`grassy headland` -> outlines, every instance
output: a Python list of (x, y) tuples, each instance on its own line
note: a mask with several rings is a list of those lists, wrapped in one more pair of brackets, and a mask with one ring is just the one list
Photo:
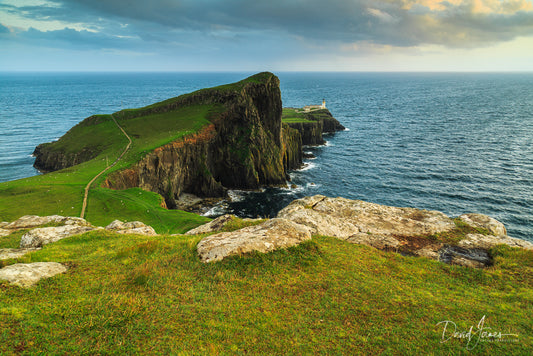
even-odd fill
[[(95, 157), (87, 162), (55, 172), (0, 184), (0, 221), (11, 221), (26, 214), (45, 215), (56, 214), (70, 216), (79, 216), (84, 188), (88, 181), (118, 157), (127, 143), (126, 137), (122, 134), (109, 115), (99, 115), (86, 119), (74, 127), (58, 141), (52, 144), (54, 150), (64, 153), (91, 152)], [(96, 224), (105, 225), (114, 219), (141, 220), (148, 224), (152, 223), (156, 231), (163, 233), (178, 233), (209, 220), (192, 214), (175, 211), (171, 211), (161, 208), (161, 199), (157, 194), (134, 189), (122, 191), (114, 191), (102, 188), (96, 188), (90, 192), (86, 219)], [(119, 163), (108, 172), (108, 174), (131, 165), (136, 162), (149, 151), (190, 134), (196, 132), (209, 123), (209, 118), (222, 108), (216, 105), (196, 105), (176, 109), (166, 112), (135, 117), (130, 114), (127, 119), (120, 119), (122, 112), (114, 114), (120, 124), (133, 140), (131, 148)], [(187, 221), (182, 227), (175, 222), (183, 219)], [(105, 175), (92, 185), (98, 187)], [(143, 109), (137, 109), (140, 114)]]
[(331, 118), (327, 109), (323, 109), (315, 110), (305, 113), (303, 109), (293, 108), (283, 108), (282, 117), (282, 122), (287, 123), (312, 122), (317, 121), (321, 119), (327, 119)]

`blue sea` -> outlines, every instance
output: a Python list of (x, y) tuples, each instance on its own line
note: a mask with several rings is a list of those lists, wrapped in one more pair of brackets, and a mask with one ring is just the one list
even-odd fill
[[(397, 73), (277, 73), (280, 79), (284, 106), (293, 107), (320, 103), (324, 97), (328, 109), (348, 130), (326, 136), (327, 145), (304, 148), (316, 156), (303, 169), (291, 172), (292, 183), (297, 187), (267, 188), (260, 192), (232, 192), (233, 202), (217, 207), (216, 212), (232, 212), (241, 216), (273, 216), (284, 206), (297, 197), (319, 194), (357, 199), (395, 206), (406, 206), (441, 211), (451, 216), (472, 212), (487, 214), (503, 222), (510, 236), (533, 240), (533, 74)], [(237, 81), (253, 73), (0, 73), (0, 182), (36, 175), (31, 155), (36, 145), (57, 139), (76, 123), (93, 114), (114, 112), (123, 108), (139, 107), (206, 87)]]

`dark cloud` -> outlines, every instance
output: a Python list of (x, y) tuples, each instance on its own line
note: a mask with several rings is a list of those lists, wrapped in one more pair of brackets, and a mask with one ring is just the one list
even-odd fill
[(496, 13), (482, 14), (475, 12), (471, 0), (457, 6), (443, 1), (441, 11), (435, 11), (423, 6), (405, 7), (406, 1), (385, 0), (381, 1), (355, 0), (301, 0), (297, 1), (285, 0), (254, 1), (244, 0), (134, 0), (126, 2), (122, 0), (53, 0), (59, 7), (24, 8), (37, 16), (47, 16), (61, 20), (91, 22), (96, 18), (135, 23), (148, 23), (174, 29), (209, 31), (214, 28), (226, 28), (235, 32), (254, 30), (270, 30), (282, 32), (316, 42), (327, 40), (345, 43), (363, 41), (400, 46), (412, 46), (422, 44), (440, 44), (453, 47), (469, 46), (508, 40), (518, 36), (533, 34), (533, 13), (520, 11), (501, 14)]
[(466, 1), (458, 5), (443, 1), (438, 9), (432, 9), (422, 4), (406, 6), (417, 1), (395, 0), (372, 1), (368, 0), (277, 0), (261, 1), (239, 0), (93, 0), (50, 0), (51, 6), (4, 7), (4, 11), (17, 11), (27, 17), (38, 20), (43, 19), (83, 23), (92, 28), (116, 35), (135, 36), (147, 41), (173, 42), (172, 31), (181, 31), (201, 33), (207, 35), (218, 32), (242, 34), (252, 31), (271, 31), (281, 36), (298, 38), (310, 44), (345, 44), (363, 41), (377, 44), (407, 47), (426, 44), (436, 44), (451, 47), (474, 47), (510, 40), (518, 36), (528, 36), (533, 34), (533, 11), (511, 11), (480, 13), (475, 11), (474, 2)]

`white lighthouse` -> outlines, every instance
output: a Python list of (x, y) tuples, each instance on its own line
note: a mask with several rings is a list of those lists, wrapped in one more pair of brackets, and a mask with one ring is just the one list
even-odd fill
[(325, 99), (323, 99), (321, 107), (321, 109), (326, 109), (326, 103)]

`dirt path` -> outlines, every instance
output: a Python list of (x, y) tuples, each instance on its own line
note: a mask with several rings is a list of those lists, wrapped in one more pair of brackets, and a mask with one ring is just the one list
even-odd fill
[(84, 218), (88, 200), (88, 194), (92, 183), (104, 173), (115, 165), (116, 165), (119, 160), (124, 156), (129, 149), (132, 143), (131, 139), (125, 131), (118, 123), (111, 114), (112, 121), (113, 120), (117, 126), (127, 138), (129, 142), (122, 153), (120, 155), (113, 163), (109, 165), (103, 170), (94, 177), (87, 185), (85, 189), (84, 197), (80, 217)]

